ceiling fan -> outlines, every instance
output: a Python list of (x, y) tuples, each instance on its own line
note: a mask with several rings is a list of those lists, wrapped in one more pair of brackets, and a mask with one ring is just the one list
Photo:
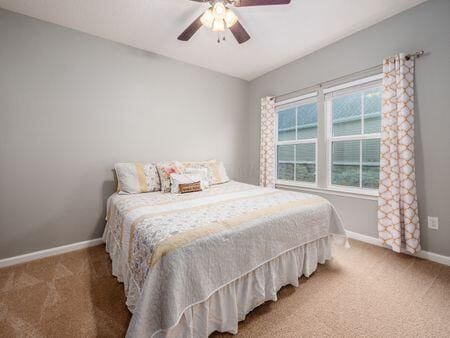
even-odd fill
[[(237, 16), (230, 8), (230, 6), (239, 7), (261, 6), (270, 5), (282, 5), (289, 4), (291, 0), (190, 0), (193, 1), (210, 4), (210, 8), (197, 18), (178, 38), (178, 40), (187, 41), (203, 26), (209, 28), (214, 32), (218, 32), (218, 42), (220, 42), (220, 34), (224, 32), (228, 27), (240, 45), (250, 39), (250, 37), (248, 33), (240, 23)], [(224, 36), (222, 40), (226, 40)]]

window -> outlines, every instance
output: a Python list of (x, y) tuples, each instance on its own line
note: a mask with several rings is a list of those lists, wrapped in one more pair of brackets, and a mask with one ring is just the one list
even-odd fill
[(315, 184), (316, 180), (316, 165), (317, 131), (318, 127), (317, 120), (317, 102), (315, 97), (310, 97), (299, 101), (293, 104), (280, 106), (277, 109), (277, 179), (282, 181), (303, 182), (309, 184)]
[[(287, 101), (277, 103), (277, 127), (276, 160), (277, 183), (285, 185), (299, 185), (316, 189), (335, 190), (365, 194), (374, 195), (378, 189), (379, 173), (380, 142), (381, 120), (381, 74), (343, 84), (331, 88), (321, 89), (308, 95)], [(323, 114), (323, 119), (318, 119), (318, 114)]]
[(351, 87), (342, 91), (332, 91), (325, 96), (325, 103), (329, 124), (328, 143), (330, 147), (331, 159), (329, 166), (329, 176), (331, 185), (353, 187), (364, 189), (377, 189), (379, 177), (380, 136), (381, 122), (381, 97), (382, 89), (380, 83), (376, 81), (362, 86)]

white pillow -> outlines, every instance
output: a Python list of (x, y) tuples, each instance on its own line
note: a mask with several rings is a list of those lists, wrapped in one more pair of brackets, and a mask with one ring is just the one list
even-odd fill
[(159, 176), (156, 169), (156, 165), (152, 163), (141, 163), (138, 162), (134, 163), (115, 163), (115, 169), (118, 181), (118, 190), (119, 194), (136, 194), (161, 190), (161, 185)]
[(210, 180), (210, 184), (213, 185), (225, 183), (230, 181), (225, 168), (223, 162), (218, 162), (211, 164), (210, 169), (212, 173), (212, 180)]
[(183, 162), (184, 168), (206, 168), (208, 171), (208, 177), (209, 185), (214, 185), (224, 183), (230, 181), (226, 172), (223, 162), (220, 162), (214, 159), (214, 160), (195, 162)]
[(188, 184), (198, 182), (202, 183), (201, 184), (202, 189), (203, 189), (202, 178), (200, 175), (196, 174), (183, 174), (172, 173), (170, 174), (171, 188), (171, 193), (179, 193), (179, 185), (182, 184)]
[(189, 167), (184, 169), (184, 173), (187, 174), (194, 174), (199, 175), (201, 176), (201, 180), (202, 190), (209, 188), (209, 184), (208, 169), (206, 168), (199, 168)]

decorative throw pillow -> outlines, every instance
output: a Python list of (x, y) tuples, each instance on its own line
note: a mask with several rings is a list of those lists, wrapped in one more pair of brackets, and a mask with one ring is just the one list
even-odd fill
[(118, 181), (118, 190), (119, 194), (135, 194), (155, 191), (159, 191), (161, 187), (159, 176), (157, 172), (156, 165), (152, 163), (143, 163), (138, 162), (134, 163), (115, 163), (115, 169)]
[(208, 169), (206, 168), (195, 168), (189, 167), (184, 169), (184, 173), (187, 174), (195, 174), (200, 176), (201, 178), (202, 190), (209, 188), (209, 182)]
[(195, 189), (188, 192), (201, 191), (202, 189), (202, 179), (201, 175), (197, 174), (182, 174), (172, 173), (171, 175), (170, 173), (171, 189), (171, 193), (180, 193), (180, 186), (183, 185), (191, 184), (196, 183), (200, 183), (199, 189)]
[(161, 183), (161, 190), (163, 193), (167, 193), (171, 191), (171, 186), (170, 175), (173, 173), (182, 173), (184, 169), (184, 167), (181, 163), (177, 161), (172, 161), (174, 162), (163, 163), (159, 163), (157, 164), (157, 168), (159, 175)]
[(179, 192), (182, 194), (202, 191), (201, 184), (201, 183), (199, 180), (198, 182), (182, 184), (179, 184)]

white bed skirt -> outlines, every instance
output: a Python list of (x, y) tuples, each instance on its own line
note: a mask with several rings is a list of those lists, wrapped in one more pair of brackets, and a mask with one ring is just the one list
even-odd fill
[(330, 236), (309, 243), (289, 251), (264, 264), (247, 274), (230, 283), (218, 290), (205, 301), (195, 305), (186, 310), (177, 325), (167, 330), (159, 332), (155, 337), (206, 337), (215, 331), (237, 334), (238, 328), (238, 322), (245, 319), (246, 314), (258, 306), (269, 300), (276, 301), (278, 291), (284, 286), (289, 284), (295, 286), (299, 285), (298, 278), (303, 275), (309, 277), (317, 268), (318, 263), (322, 264), (331, 257), (331, 247), (332, 237)]
[[(256, 307), (269, 300), (276, 301), (279, 289), (288, 284), (298, 286), (298, 278), (303, 275), (308, 277), (316, 270), (318, 263), (322, 264), (331, 257), (331, 248), (332, 236), (328, 236), (293, 249), (282, 254), (258, 267), (254, 270), (229, 283), (216, 291), (205, 301), (191, 306), (185, 311), (176, 325), (168, 329), (157, 332), (154, 337), (206, 337), (215, 331), (237, 334), (238, 322), (244, 320), (246, 315)], [(113, 237), (105, 230), (104, 238), (107, 250), (112, 258), (113, 274), (124, 284), (128, 307), (132, 312), (139, 297), (139, 290), (130, 276), (126, 262), (119, 263), (120, 259), (119, 249)]]

